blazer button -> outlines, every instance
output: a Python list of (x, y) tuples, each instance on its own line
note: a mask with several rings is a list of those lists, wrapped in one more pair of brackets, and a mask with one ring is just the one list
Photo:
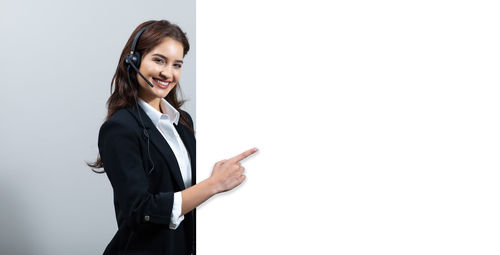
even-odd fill
[(145, 221), (149, 221), (150, 220), (150, 216), (147, 216), (147, 214), (144, 218)]

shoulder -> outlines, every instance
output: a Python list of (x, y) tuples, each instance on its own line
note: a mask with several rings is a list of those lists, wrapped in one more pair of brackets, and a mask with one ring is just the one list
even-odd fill
[(122, 108), (114, 113), (109, 119), (107, 122), (117, 123), (130, 124), (136, 124), (136, 122), (135, 118), (132, 114), (132, 109), (130, 108)]
[(99, 137), (108, 136), (119, 136), (135, 134), (137, 133), (138, 127), (137, 121), (136, 121), (134, 116), (131, 113), (129, 109), (123, 108), (114, 113), (109, 119), (102, 124), (99, 133)]

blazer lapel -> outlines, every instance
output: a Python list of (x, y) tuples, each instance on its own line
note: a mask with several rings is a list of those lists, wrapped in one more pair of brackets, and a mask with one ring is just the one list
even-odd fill
[[(185, 187), (177, 160), (170, 146), (162, 135), (159, 131), (154, 125), (151, 120), (143, 110), (141, 107), (137, 107), (140, 112), (140, 115), (144, 124), (144, 126), (149, 134), (149, 142), (153, 144), (156, 148), (165, 158), (173, 176), (176, 182), (179, 186), (182, 191)], [(128, 109), (136, 119), (140, 127), (142, 128), (141, 122), (138, 116), (136, 107), (132, 107)]]

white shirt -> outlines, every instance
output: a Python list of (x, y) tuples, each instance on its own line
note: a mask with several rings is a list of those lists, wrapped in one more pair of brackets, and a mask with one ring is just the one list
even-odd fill
[[(177, 160), (185, 187), (187, 188), (191, 186), (192, 177), (190, 159), (187, 150), (173, 124), (179, 125), (178, 123), (180, 116), (179, 112), (164, 99), (161, 99), (160, 108), (163, 113), (158, 111), (146, 102), (139, 98), (138, 103), (152, 121), (170, 146)], [(182, 204), (182, 197), (181, 192), (176, 192), (174, 195), (174, 199), (169, 228), (172, 229), (176, 229), (185, 217), (181, 216)]]

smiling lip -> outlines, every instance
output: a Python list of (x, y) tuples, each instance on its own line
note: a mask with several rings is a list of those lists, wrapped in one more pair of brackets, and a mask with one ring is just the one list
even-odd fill
[(164, 88), (168, 88), (171, 83), (172, 82), (160, 80), (155, 78), (153, 78), (153, 83), (157, 86), (164, 89)]

